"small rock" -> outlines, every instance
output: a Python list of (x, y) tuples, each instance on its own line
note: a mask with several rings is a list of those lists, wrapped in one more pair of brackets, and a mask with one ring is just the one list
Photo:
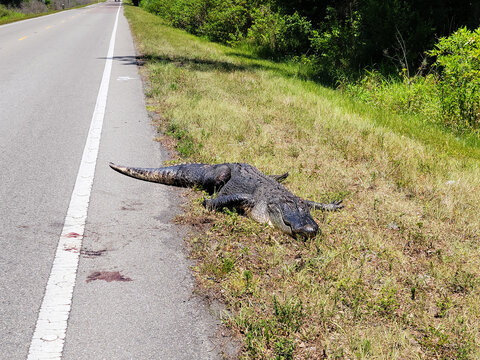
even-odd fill
[(397, 223), (391, 222), (393, 223), (389, 223), (387, 226), (389, 229), (398, 231), (400, 229), (399, 225), (395, 224)]

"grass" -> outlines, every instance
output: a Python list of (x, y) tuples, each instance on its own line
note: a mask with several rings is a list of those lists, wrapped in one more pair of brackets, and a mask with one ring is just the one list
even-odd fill
[(269, 174), (290, 172), (286, 186), (299, 196), (322, 202), (343, 198), (346, 208), (336, 213), (313, 213), (323, 233), (305, 242), (296, 240), (232, 212), (210, 213), (201, 206), (202, 194), (196, 193), (180, 220), (197, 228), (189, 240), (192, 256), (196, 261), (194, 271), (203, 292), (224, 302), (229, 312), (224, 322), (243, 342), (242, 359), (474, 359), (480, 357), (480, 251), (480, 180), (478, 139), (453, 135), (418, 116), (401, 116), (354, 101), (341, 93), (301, 79), (297, 65), (257, 59), (248, 52), (211, 43), (165, 25), (161, 19), (138, 8), (126, 6), (125, 11), (138, 45), (147, 86), (148, 109), (155, 114), (162, 137), (174, 138), (183, 161), (222, 162), (249, 162)]
[[(65, 10), (52, 10), (45, 12), (40, 13), (28, 14), (17, 11), (17, 9), (10, 9), (0, 4), (0, 25), (2, 25), (14, 22), (52, 14), (61, 11)], [(66, 10), (81, 8), (92, 4), (93, 3), (97, 3), (105, 0), (95, 0), (83, 5), (74, 6), (67, 9)]]
[(24, 19), (26, 18), (26, 15), (19, 12), (18, 12), (8, 9), (2, 5), (0, 5), (0, 25)]

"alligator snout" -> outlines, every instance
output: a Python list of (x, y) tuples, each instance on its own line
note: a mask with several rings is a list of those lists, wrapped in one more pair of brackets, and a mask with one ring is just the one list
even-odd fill
[(292, 228), (292, 234), (295, 236), (299, 236), (305, 238), (310, 238), (314, 237), (318, 234), (319, 230), (318, 225), (316, 224), (306, 224), (298, 228)]

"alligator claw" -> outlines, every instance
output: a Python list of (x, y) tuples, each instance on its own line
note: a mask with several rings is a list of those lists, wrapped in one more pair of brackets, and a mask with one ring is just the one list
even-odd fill
[(325, 206), (325, 210), (328, 211), (336, 211), (341, 209), (345, 206), (342, 204), (342, 200), (336, 200), (329, 204), (326, 204)]
[(202, 204), (205, 208), (210, 209), (211, 205), (210, 207), (211, 203), (211, 200), (206, 198), (205, 196), (203, 199), (203, 200)]

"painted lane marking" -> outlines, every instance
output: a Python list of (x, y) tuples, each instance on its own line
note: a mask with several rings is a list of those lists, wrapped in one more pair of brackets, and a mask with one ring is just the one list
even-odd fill
[(83, 237), (90, 195), (95, 173), (96, 164), (104, 118), (113, 59), (115, 40), (121, 5), (117, 12), (108, 51), (101, 83), (86, 142), (72, 195), (50, 274), (35, 329), (29, 349), (28, 360), (39, 359), (61, 359), (65, 340), (68, 319), (70, 312), (79, 258)]
[(22, 41), (26, 39), (28, 36), (24, 36), (20, 38), (19, 37), (18, 41)]
[(117, 79), (117, 81), (126, 81), (138, 79), (134, 77), (124, 76), (119, 76)]
[(45, 29), (49, 29), (53, 27), (54, 26), (48, 25), (50, 26), (46, 26)]

